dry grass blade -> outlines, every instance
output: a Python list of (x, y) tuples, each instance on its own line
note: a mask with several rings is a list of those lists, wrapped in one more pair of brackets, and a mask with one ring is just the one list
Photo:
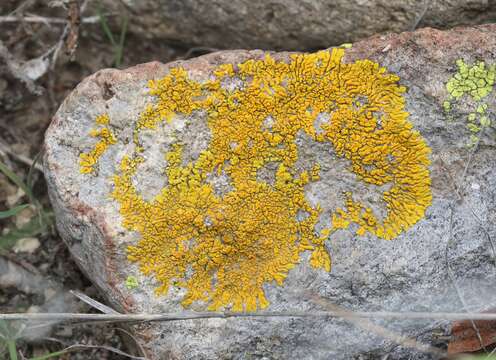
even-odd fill
[(336, 312), (340, 314), (342, 318), (365, 330), (371, 332), (405, 347), (413, 348), (419, 351), (439, 355), (444, 355), (444, 352), (438, 349), (418, 341), (412, 338), (409, 338), (405, 336), (399, 335), (387, 329), (372, 322), (368, 319), (359, 318), (355, 317), (353, 312), (340, 307), (326, 299), (312, 295), (310, 297), (312, 301), (328, 310)]
[(28, 204), (25, 204), (17, 206), (5, 211), (0, 211), (0, 219), (3, 219), (8, 218), (14, 216), (24, 209), (28, 207), (30, 205)]
[(32, 358), (28, 360), (44, 360), (59, 357), (72, 351), (78, 350), (99, 349), (103, 349), (131, 359), (142, 360), (146, 360), (146, 358), (144, 357), (133, 356), (114, 347), (103, 345), (91, 345), (79, 344), (74, 344), (63, 349), (63, 350)]
[[(62, 18), (50, 17), (46, 17), (35, 15), (30, 15), (22, 17), (14, 16), (0, 16), (0, 23), (15, 23), (19, 22), (34, 23), (38, 23), (60, 25), (64, 25), (68, 24), (68, 20)], [(94, 24), (99, 22), (99, 16), (89, 16), (80, 20), (80, 23), (87, 24)], [(112, 15), (111, 13), (106, 15)]]
[(265, 318), (269, 317), (290, 318), (294, 317), (301, 318), (337, 318), (378, 319), (417, 320), (496, 320), (496, 313), (463, 313), (441, 312), (390, 312), (384, 311), (372, 312), (354, 311), (345, 313), (342, 311), (265, 311), (250, 313), (228, 312), (189, 312), (167, 313), (150, 314), (146, 313), (132, 314), (120, 314), (66, 313), (18, 313), (0, 314), (0, 320), (13, 321), (50, 321), (73, 322), (136, 322), (159, 321), (177, 321), (197, 319), (230, 318)]
[(75, 290), (70, 290), (69, 292), (73, 295), (75, 296), (82, 301), (94, 308), (106, 314), (118, 314), (120, 313), (111, 308), (93, 299), (79, 291)]
[(22, 179), (11, 170), (2, 162), (0, 160), (0, 173), (2, 173), (17, 186), (23, 190), (25, 194), (29, 197), (30, 202), (35, 205), (37, 202), (33, 194), (31, 189), (26, 185)]
[(128, 331), (120, 327), (116, 327), (115, 330), (117, 330), (121, 332), (127, 336), (132, 340), (139, 350), (141, 354), (145, 354), (146, 352), (144, 348), (136, 338)]
[(114, 50), (114, 66), (119, 67), (122, 62), (123, 52), (126, 34), (127, 32), (128, 20), (127, 16), (124, 16), (121, 23), (121, 30), (118, 42), (115, 37), (110, 28), (101, 8), (99, 6), (98, 11), (100, 23), (104, 32), (112, 46)]
[[(15, 227), (11, 227), (9, 232), (0, 235), (0, 250), (9, 248), (14, 245), (17, 240), (26, 237), (33, 237), (48, 231), (52, 223), (52, 218), (53, 214), (50, 212), (45, 210), (33, 194), (31, 187), (26, 184), (22, 179), (4, 164), (0, 160), (0, 174), (4, 175), (24, 192), (28, 197), (31, 204), (36, 208), (37, 216), (32, 218), (24, 225), (20, 228)], [(7, 212), (17, 212), (16, 208), (10, 210)], [(34, 160), (31, 166), (34, 166), (35, 162)]]

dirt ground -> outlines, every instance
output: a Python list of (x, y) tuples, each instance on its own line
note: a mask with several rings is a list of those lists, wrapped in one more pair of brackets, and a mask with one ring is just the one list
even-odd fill
[[(74, 16), (69, 2), (59, 1), (16, 1), (2, 0), (0, 6), (0, 161), (21, 179), (26, 180), (33, 161), (41, 151), (44, 133), (61, 102), (82, 79), (100, 69), (117, 66), (120, 50), (123, 58), (118, 67), (123, 68), (136, 64), (156, 60), (165, 62), (201, 54), (201, 49), (190, 49), (179, 44), (172, 45), (162, 41), (151, 43), (133, 35), (132, 28), (126, 27), (124, 14), (112, 14), (101, 8), (100, 15), (83, 12), (75, 19), (80, 21), (78, 37), (73, 31), (77, 24), (73, 17), (72, 25), (65, 20)], [(67, 292), (75, 289), (101, 302), (97, 292), (74, 263), (54, 227), (50, 216), (42, 229), (25, 229), (25, 225), (36, 216), (36, 210), (31, 206), (12, 217), (0, 219), (0, 313), (34, 312), (46, 309), (50, 300), (46, 289), (62, 292), (63, 307), (74, 311), (97, 312)], [(58, 357), (62, 359), (125, 359), (131, 357), (117, 353), (121, 351), (138, 356), (126, 331), (117, 325), (78, 325), (64, 326), (56, 323), (46, 331), (31, 333), (15, 331), (14, 339), (18, 352), (25, 358), (34, 358), (75, 345), (81, 345)], [(19, 187), (0, 172), (0, 212), (30, 202), (29, 197)], [(46, 213), (51, 212), (43, 176), (37, 164), (31, 174), (33, 196)], [(114, 46), (105, 27), (107, 22), (115, 42), (120, 43), (124, 32), (123, 46)], [(0, 358), (8, 357), (6, 346), (0, 336)], [(4, 235), (15, 234), (17, 228), (25, 232), (13, 238)]]

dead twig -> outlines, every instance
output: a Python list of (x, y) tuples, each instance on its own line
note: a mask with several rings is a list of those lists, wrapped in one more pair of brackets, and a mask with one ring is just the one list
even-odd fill
[(328, 310), (340, 313), (342, 318), (359, 327), (372, 333), (374, 333), (384, 338), (402, 346), (412, 348), (422, 352), (426, 352), (437, 355), (444, 355), (444, 352), (438, 349), (408, 337), (397, 334), (381, 326), (374, 323), (367, 319), (359, 318), (354, 317), (354, 313), (335, 304), (326, 299), (312, 295), (310, 297), (312, 301)]
[(65, 42), (66, 54), (72, 59), (76, 50), (78, 43), (79, 36), (80, 18), (81, 13), (80, 12), (79, 2), (76, 0), (72, 0), (69, 4), (68, 17), (68, 21), (69, 31)]
[[(75, 344), (68, 346), (61, 350), (54, 352), (49, 355), (53, 356), (62, 355), (72, 351), (79, 350), (97, 349), (101, 349), (106, 350), (131, 359), (142, 360), (147, 360), (147, 358), (133, 355), (129, 354), (114, 347), (106, 345), (100, 345), (78, 344)], [(57, 339), (49, 338), (44, 338), (44, 340), (55, 341), (53, 342), (61, 343)]]
[(428, 0), (424, 0), (423, 7), (421, 11), (415, 18), (415, 20), (411, 28), (411, 31), (414, 31), (418, 26), (421, 21), (424, 17), (429, 7), (430, 1)]
[(25, 9), (32, 5), (36, 1), (34, 0), (25, 0), (15, 9), (11, 12), (10, 13), (9, 15), (11, 15), (22, 12)]
[(144, 348), (136, 338), (128, 331), (120, 327), (116, 327), (115, 330), (117, 330), (123, 333), (131, 339), (133, 340), (137, 347), (138, 347), (141, 354), (146, 354), (146, 352)]
[[(72, 10), (73, 14), (71, 14), (71, 9), (68, 15), (69, 19), (66, 24), (58, 42), (52, 47), (50, 51), (54, 52), (51, 59), (51, 70), (54, 69), (61, 50), (65, 44), (68, 51), (69, 55), (72, 56), (75, 50), (75, 45), (71, 43), (75, 40), (70, 38), (70, 42), (67, 42), (70, 34), (74, 32), (73, 27), (74, 29), (75, 24), (72, 24), (70, 20), (72, 16), (76, 17), (76, 15), (78, 16), (84, 12), (88, 4), (89, 0), (85, 0), (81, 6), (79, 7), (77, 3), (73, 6), (77, 6), (77, 10)], [(73, 45), (73, 48), (68, 47)]]
[[(79, 291), (75, 290), (70, 290), (71, 294), (77, 297), (82, 301), (96, 309), (106, 314), (118, 314), (120, 313), (111, 308), (95, 300), (83, 293)], [(135, 344), (139, 350), (141, 354), (145, 354), (146, 352), (142, 345), (139, 342), (131, 333), (124, 329), (120, 327), (116, 327), (115, 329), (123, 333), (131, 339), (132, 339)]]
[(254, 318), (268, 318), (272, 317), (283, 318), (345, 318), (380, 319), (415, 320), (443, 320), (447, 321), (460, 320), (496, 320), (496, 313), (422, 312), (390, 312), (386, 311), (370, 312), (355, 311), (344, 313), (340, 311), (287, 311), (275, 312), (264, 311), (252, 313), (226, 312), (189, 312), (167, 313), (150, 314), (146, 313), (134, 314), (104, 314), (82, 313), (18, 313), (0, 314), (0, 320), (15, 321), (39, 321), (94, 322), (139, 322), (162, 321), (177, 321), (201, 319)]
[(75, 290), (70, 290), (69, 292), (73, 295), (75, 296), (82, 301), (94, 308), (106, 314), (118, 314), (120, 313), (111, 308), (91, 298), (85, 294), (79, 291)]
[(34, 82), (46, 73), (49, 69), (54, 70), (61, 49), (65, 46), (67, 55), (71, 57), (74, 55), (77, 45), (79, 32), (80, 16), (86, 7), (89, 0), (84, 1), (80, 9), (77, 1), (73, 0), (70, 4), (71, 5), (68, 12), (68, 19), (61, 35), (57, 43), (48, 49), (45, 53), (38, 57), (27, 61), (17, 61), (0, 39), (0, 59), (6, 63), (8, 69), (13, 76), (23, 82), (31, 93), (38, 95), (42, 94), (44, 89)]
[[(46, 17), (35, 15), (29, 15), (24, 17), (14, 16), (0, 16), (0, 23), (15, 23), (19, 22), (32, 23), (40, 23), (50, 25), (66, 25), (70, 22), (67, 19), (54, 17)], [(91, 16), (89, 17), (81, 18), (80, 21), (81, 24), (95, 24), (99, 22), (99, 16)], [(110, 16), (114, 14), (106, 14), (106, 16)]]

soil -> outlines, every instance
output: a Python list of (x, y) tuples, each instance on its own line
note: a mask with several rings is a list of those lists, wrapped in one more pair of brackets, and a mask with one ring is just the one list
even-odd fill
[[(71, 7), (57, 6), (71, 1), (2, 1), (0, 8), (0, 41), (10, 54), (10, 59), (20, 65), (39, 57), (50, 60), (49, 68), (34, 83), (41, 93), (36, 95), (12, 70), (4, 55), (0, 54), (0, 161), (20, 177), (25, 180), (30, 168), (28, 159), (34, 159), (42, 149), (44, 133), (58, 107), (65, 98), (83, 78), (103, 68), (115, 67), (116, 50), (98, 17), (93, 23), (81, 22), (75, 50), (71, 57), (66, 53), (68, 40), (64, 40), (63, 35), (65, 24), (41, 21), (31, 22), (24, 20), (38, 16), (48, 19), (66, 19)], [(59, 357), (65, 359), (125, 359), (130, 357), (115, 353), (120, 350), (139, 357), (132, 340), (120, 326), (95, 324), (65, 326), (60, 324), (52, 327), (50, 333), (44, 333), (42, 337), (26, 338), (20, 337), (16, 342), (19, 353), (27, 359), (60, 350), (75, 343), (96, 346), (78, 348)], [(23, 268), (26, 274), (40, 276), (67, 291), (76, 290), (102, 302), (97, 291), (74, 263), (53, 226), (43, 234), (35, 236), (40, 244), (30, 251), (14, 251), (15, 247), (1, 250), (0, 259)], [(133, 35), (132, 28), (127, 28), (122, 54), (122, 61), (119, 68), (156, 60), (164, 63), (181, 58), (198, 55), (202, 51), (160, 41), (151, 42)], [(26, 292), (20, 284), (5, 286), (0, 281), (0, 313), (33, 311), (44, 306), (45, 298), (42, 294)], [(0, 173), (0, 212), (28, 201), (19, 188)], [(33, 191), (36, 198), (46, 209), (50, 207), (43, 175), (40, 171), (33, 171)], [(119, 38), (124, 20), (122, 14), (107, 14), (101, 9), (115, 37)], [(0, 220), (0, 233), (4, 234), (24, 217), (34, 216), (24, 211), (17, 216)], [(54, 63), (53, 52), (47, 57), (41, 57), (61, 40), (65, 43)], [(98, 312), (75, 298), (72, 298), (79, 311)], [(6, 16), (16, 17), (15, 21), (5, 21)], [(81, 13), (81, 19), (96, 15)], [(0, 340), (0, 358), (4, 350)]]

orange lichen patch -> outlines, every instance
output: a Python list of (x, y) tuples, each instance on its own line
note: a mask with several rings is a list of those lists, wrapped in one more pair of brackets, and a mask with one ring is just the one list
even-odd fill
[[(92, 129), (90, 132), (90, 136), (101, 139), (97, 142), (92, 150), (86, 153), (80, 153), (80, 173), (91, 173), (94, 171), (94, 167), (101, 156), (106, 150), (108, 146), (116, 143), (116, 139), (114, 135), (110, 129), (106, 126), (100, 129)], [(108, 125), (110, 120), (108, 114), (103, 114), (96, 118), (95, 122), (100, 125)]]
[[(139, 243), (128, 248), (129, 259), (138, 263), (143, 273), (153, 275), (161, 284), (157, 292), (165, 295), (172, 284), (188, 290), (182, 305), (187, 306), (197, 301), (205, 303), (212, 310), (230, 306), (235, 311), (251, 311), (268, 306), (262, 286), (272, 281), (282, 285), (290, 269), (298, 263), (302, 252), (311, 251), (310, 265), (330, 271), (331, 261), (324, 242), (338, 229), (346, 229), (353, 223), (358, 224), (357, 235), (371, 234), (386, 239), (392, 239), (422, 218), (431, 201), (428, 146), (407, 120), (408, 114), (404, 109), (404, 88), (398, 85), (399, 78), (372, 61), (362, 60), (349, 64), (343, 63), (344, 48), (312, 54), (293, 54), (289, 62), (278, 62), (268, 55), (262, 60), (251, 60), (235, 66), (228, 64), (218, 67), (207, 82), (201, 83), (191, 80), (184, 69), (174, 69), (163, 79), (149, 82), (150, 93), (157, 97), (157, 103), (147, 107), (136, 123), (134, 135), (135, 153), (123, 159), (120, 172), (114, 176), (113, 198), (119, 203), (124, 227), (142, 234)], [(320, 166), (316, 161), (308, 171), (297, 171), (298, 147), (295, 141), (298, 132), (304, 132), (315, 141), (326, 143), (339, 156), (349, 160), (351, 171), (367, 184), (390, 186), (383, 196), (388, 212), (383, 219), (354, 198), (352, 193), (345, 194), (344, 205), (331, 215), (331, 227), (317, 232), (316, 226), (322, 213), (320, 206), (311, 206), (305, 195), (305, 185), (319, 180)], [(181, 142), (171, 146), (165, 155), (167, 184), (155, 198), (146, 202), (131, 181), (144, 157), (139, 135), (142, 129), (155, 129), (160, 122), (171, 121), (176, 115), (189, 116), (198, 111), (206, 112), (212, 137), (207, 149), (194, 161), (184, 162)], [(231, 181), (232, 189), (221, 196), (215, 193), (207, 175), (225, 173)], [(258, 180), (257, 172), (269, 163), (278, 164), (273, 184)], [(323, 112), (331, 118), (315, 130), (314, 121)], [(222, 84), (235, 80), (243, 85), (233, 88)]]

